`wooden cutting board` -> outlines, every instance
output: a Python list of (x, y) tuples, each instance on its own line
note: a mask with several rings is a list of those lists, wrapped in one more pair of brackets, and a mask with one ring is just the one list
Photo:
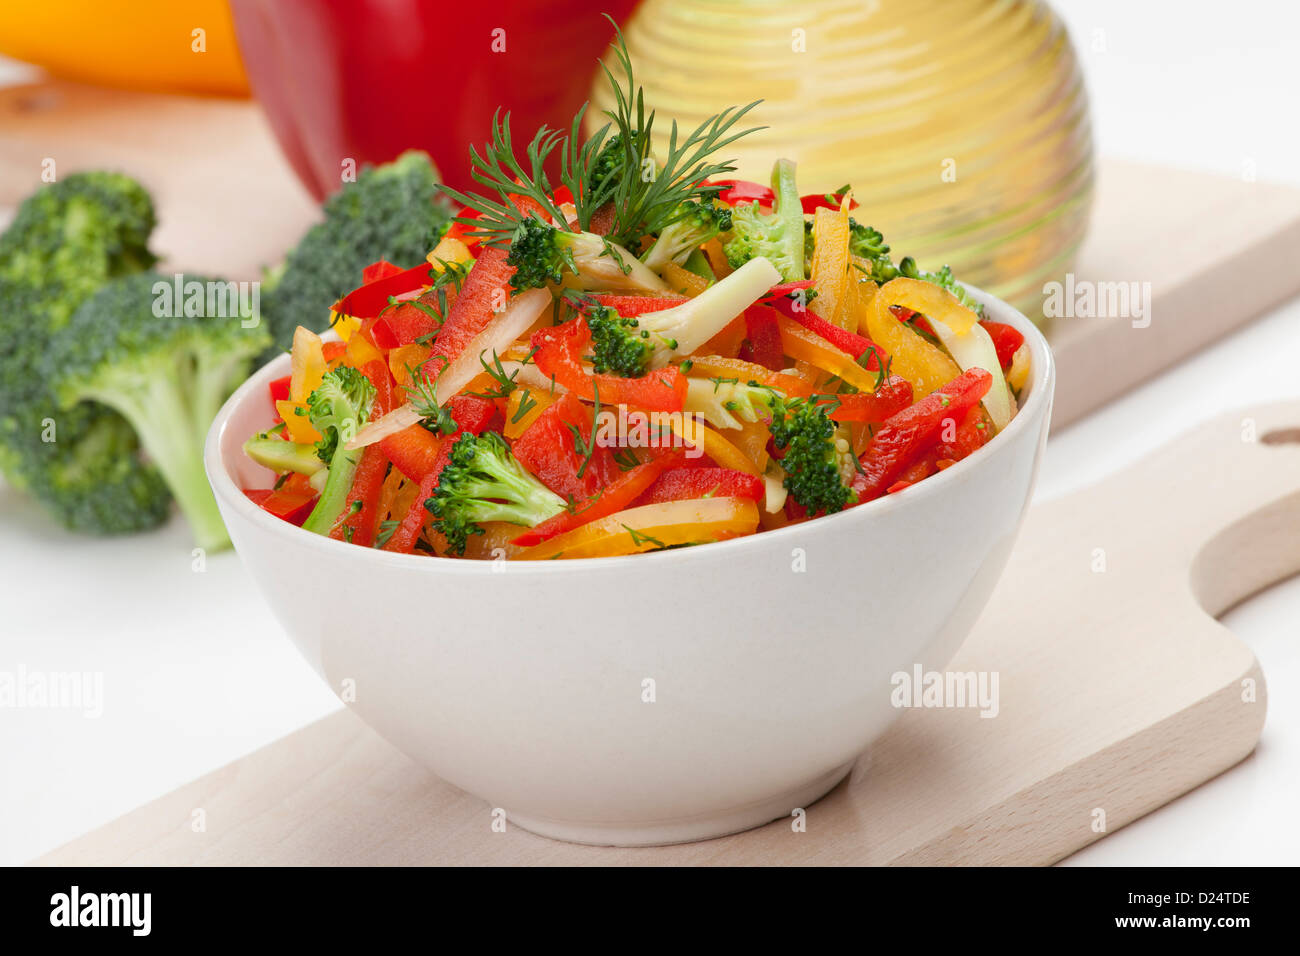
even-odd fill
[[(1053, 425), (1060, 428), (1300, 290), (1300, 189), (1106, 160), (1100, 165), (1092, 228), (1075, 271), (1079, 283), (1127, 281), (1150, 282), (1150, 326), (1135, 329), (1129, 317), (1059, 319), (1050, 332), (1060, 370)], [(67, 83), (51, 82), (0, 90), (0, 219), (41, 183), (42, 161), (54, 158), (58, 176), (83, 168), (116, 168), (136, 175), (155, 193), (161, 221), (154, 245), (171, 269), (204, 271), (239, 279), (255, 279), (263, 266), (277, 262), (318, 213), (281, 156), (259, 111), (250, 102), (113, 91)]]
[[(1200, 426), (1126, 471), (1080, 493), (1031, 508), (1009, 566), (973, 633), (948, 669), (998, 674), (999, 712), (989, 720), (968, 709), (909, 709), (860, 761), (848, 780), (807, 810), (805, 833), (783, 820), (731, 837), (674, 847), (628, 849), (585, 847), (554, 842), (513, 827), (494, 833), (492, 807), (421, 770), (348, 712), (333, 715), (150, 803), (38, 860), (43, 864), (1048, 864), (1123, 826), (1231, 766), (1252, 752), (1265, 719), (1267, 689), (1255, 657), (1213, 617), (1253, 592), (1300, 570), (1300, 401), (1233, 412)], [(194, 832), (195, 810), (202, 810), (206, 830)]]

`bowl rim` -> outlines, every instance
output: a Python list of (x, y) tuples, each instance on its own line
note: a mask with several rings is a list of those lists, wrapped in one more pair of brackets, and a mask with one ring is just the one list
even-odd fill
[(606, 570), (651, 562), (692, 561), (702, 552), (722, 558), (736, 550), (757, 547), (760, 540), (767, 546), (807, 535), (810, 529), (834, 523), (845, 528), (850, 521), (865, 522), (889, 509), (919, 506), (966, 474), (992, 461), (998, 451), (1035, 421), (1049, 416), (1055, 384), (1055, 366), (1051, 348), (1041, 330), (1011, 305), (975, 287), (964, 286), (994, 314), (987, 318), (1014, 326), (1030, 345), (1032, 362), (1029, 397), (1006, 428), (974, 454), (900, 492), (803, 523), (693, 547), (607, 557), (536, 561), (439, 559), (428, 555), (402, 554), (361, 547), (306, 531), (271, 515), (255, 505), (230, 476), (221, 459), (221, 441), (235, 411), (254, 395), (265, 395), (266, 383), (287, 373), (276, 366), (288, 362), (288, 354), (275, 357), (250, 375), (223, 404), (208, 431), (204, 449), (204, 466), (215, 495), (227, 507), (291, 546), (314, 548), (341, 556), (343, 548), (357, 559), (405, 568), (427, 567), (433, 572), (460, 574), (556, 574)]

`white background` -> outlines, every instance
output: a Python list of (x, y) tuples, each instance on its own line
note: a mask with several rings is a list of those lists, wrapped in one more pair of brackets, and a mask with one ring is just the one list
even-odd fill
[[(234, 554), (213, 555), (201, 575), (192, 571), (189, 532), (178, 520), (157, 533), (110, 541), (71, 537), (54, 528), (10, 489), (0, 487), (0, 670), (96, 671), (104, 674), (104, 712), (97, 720), (60, 710), (0, 710), (0, 863), (21, 863), (339, 707), (282, 635)], [(1071, 29), (1087, 75), (1100, 154), (1239, 175), (1252, 166), (1258, 178), (1300, 184), (1300, 128), (1294, 99), (1300, 89), (1300, 4), (1244, 0), (1231, 4), (1072, 0), (1056, 3)], [(1300, 827), (1294, 811), (1300, 771), (1300, 579), (1293, 578), (1245, 604), (1224, 619), (1259, 655), (1270, 686), (1270, 712), (1259, 751), (1239, 767), (1070, 859), (1073, 864), (1300, 863)], [(1051, 498), (1098, 479), (1198, 421), (1237, 404), (1300, 396), (1300, 302), (1293, 302), (1051, 439), (1037, 497)], [(0, 82), (20, 81), (28, 71), (0, 63)]]

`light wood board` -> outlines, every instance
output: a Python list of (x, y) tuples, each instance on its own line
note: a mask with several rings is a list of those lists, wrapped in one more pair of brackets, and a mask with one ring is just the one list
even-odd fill
[[(1241, 599), (1300, 569), (1300, 406), (1299, 402), (1240, 410), (1202, 425), (1142, 462), (1085, 491), (1031, 509), (1006, 573), (972, 634), (947, 670), (996, 672), (999, 680), (999, 713), (987, 719), (968, 709), (909, 709), (860, 761), (848, 780), (807, 810), (806, 832), (795, 832), (789, 820), (717, 840), (666, 848), (628, 849), (585, 847), (554, 842), (513, 827), (494, 833), (492, 807), (438, 780), (387, 744), (348, 712), (331, 716), (155, 801), (39, 860), (52, 864), (1049, 864), (1143, 815), (1243, 759), (1254, 747), (1265, 719), (1267, 689), (1252, 652), (1213, 618)], [(193, 832), (194, 810), (204, 810), (206, 830)]]
[[(1151, 324), (1134, 329), (1130, 317), (1061, 319), (1050, 329), (1059, 371), (1053, 427), (1062, 427), (1273, 306), (1300, 292), (1300, 189), (1112, 161), (1100, 163), (1092, 227), (1074, 272), (1082, 282), (1138, 281), (1151, 283)], [(112, 91), (59, 81), (0, 90), (0, 219), (40, 183), (43, 159), (54, 158), (58, 176), (83, 168), (116, 168), (139, 177), (155, 193), (161, 221), (154, 245), (171, 269), (203, 271), (238, 279), (256, 279), (263, 267), (278, 262), (318, 213), (280, 154), (257, 107), (247, 101), (194, 98)]]

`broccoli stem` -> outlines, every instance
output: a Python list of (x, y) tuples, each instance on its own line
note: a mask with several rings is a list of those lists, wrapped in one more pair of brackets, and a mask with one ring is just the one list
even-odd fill
[(328, 536), (342, 513), (363, 449), (346, 450), (340, 445), (330, 463), (328, 477), (316, 505), (302, 526), (305, 530)]
[(229, 547), (230, 541), (204, 470), (202, 448), (208, 426), (196, 430), (189, 400), (189, 393), (172, 374), (141, 374), (132, 377), (134, 387), (128, 391), (89, 390), (83, 396), (114, 408), (126, 418), (135, 430), (148, 457), (162, 475), (193, 531), (197, 546), (209, 552)]
[(791, 159), (777, 159), (773, 167), (771, 183), (776, 204), (773, 211), (776, 218), (784, 223), (784, 242), (790, 258), (796, 265), (796, 280), (805, 274), (804, 249), (804, 221), (802, 207), (795, 176), (796, 164)]

